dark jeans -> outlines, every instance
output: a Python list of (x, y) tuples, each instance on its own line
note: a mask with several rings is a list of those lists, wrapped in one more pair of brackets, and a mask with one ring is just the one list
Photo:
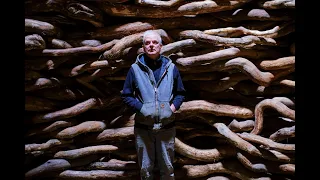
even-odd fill
[(153, 171), (155, 159), (157, 157), (158, 164), (160, 172), (160, 180), (174, 180), (174, 170), (173, 166), (174, 156), (174, 145), (176, 133), (175, 127), (168, 129), (161, 129), (157, 131), (143, 129), (135, 127), (134, 130), (136, 146), (137, 153), (138, 159), (138, 163), (140, 167), (140, 172), (141, 180), (153, 180), (154, 174), (153, 176)]

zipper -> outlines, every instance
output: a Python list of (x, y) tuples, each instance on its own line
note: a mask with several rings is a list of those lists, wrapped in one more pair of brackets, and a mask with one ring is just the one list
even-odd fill
[(157, 88), (158, 87), (154, 86), (155, 96), (155, 102), (156, 116), (156, 123), (159, 123), (159, 112), (158, 103), (158, 99), (157, 101), (158, 97), (156, 96), (158, 96), (157, 92)]
[(159, 113), (160, 115), (158, 105), (159, 105), (158, 102), (158, 87), (161, 81), (167, 72), (167, 67), (164, 72), (161, 76), (159, 80), (155, 86), (154, 85), (155, 95), (155, 100), (156, 114), (157, 112), (156, 117), (156, 122), (158, 123), (160, 122), (159, 117)]

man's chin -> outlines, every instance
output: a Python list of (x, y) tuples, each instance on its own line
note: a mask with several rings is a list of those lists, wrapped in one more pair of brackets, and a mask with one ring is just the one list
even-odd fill
[(155, 52), (147, 52), (147, 54), (152, 55), (156, 55), (160, 53)]

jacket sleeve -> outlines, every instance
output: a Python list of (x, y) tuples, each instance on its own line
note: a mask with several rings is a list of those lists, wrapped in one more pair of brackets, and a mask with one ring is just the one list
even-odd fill
[(131, 67), (128, 72), (124, 83), (123, 89), (121, 93), (121, 97), (124, 103), (130, 107), (134, 112), (139, 111), (142, 107), (142, 103), (136, 99), (134, 95), (135, 89), (135, 76), (132, 67)]
[(185, 95), (186, 91), (183, 84), (179, 71), (175, 65), (173, 72), (174, 83), (173, 88), (173, 98), (172, 102), (177, 110), (179, 109), (185, 98)]

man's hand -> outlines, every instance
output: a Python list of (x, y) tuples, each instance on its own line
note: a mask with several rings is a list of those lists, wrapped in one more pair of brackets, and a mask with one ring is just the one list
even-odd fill
[(175, 106), (173, 105), (175, 104), (171, 104), (170, 109), (171, 107), (172, 112), (175, 112), (176, 110)]

